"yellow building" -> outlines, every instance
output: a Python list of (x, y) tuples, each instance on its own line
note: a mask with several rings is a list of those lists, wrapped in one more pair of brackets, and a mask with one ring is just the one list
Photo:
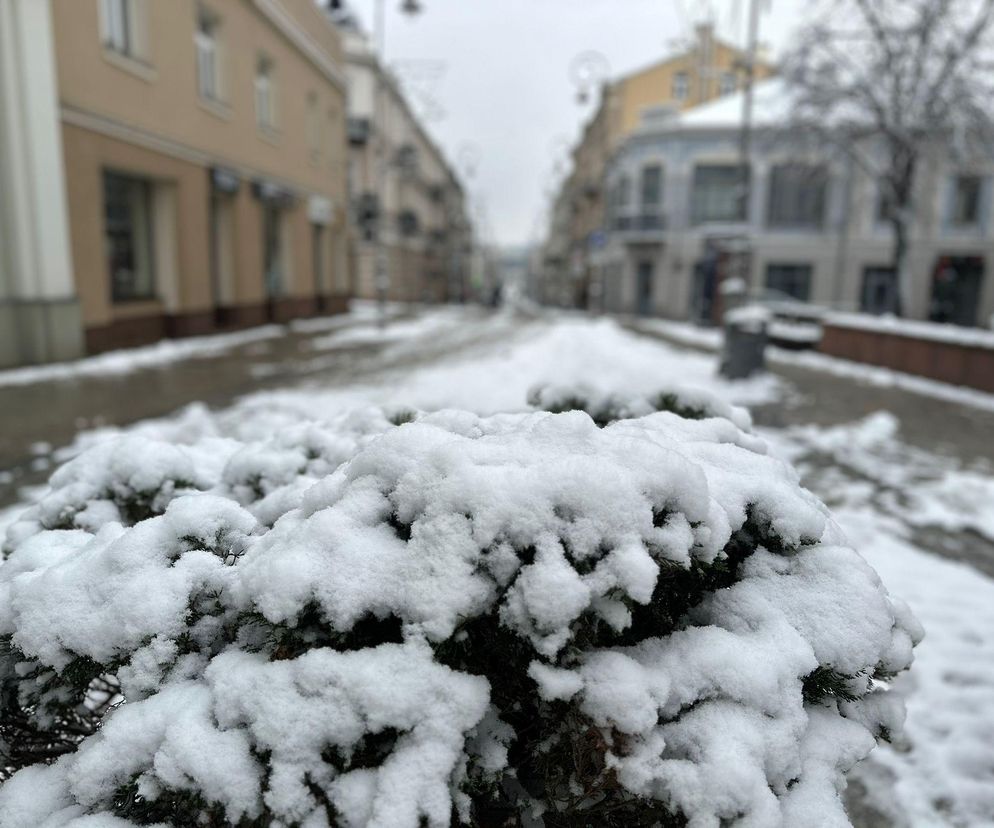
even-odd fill
[(87, 352), (343, 309), (348, 295), (346, 79), (339, 33), (312, 0), (27, 0), (13, 0), (23, 8), (10, 19), (21, 28), (48, 26), (54, 72), (54, 109), (60, 128), (71, 286)]
[[(598, 301), (598, 285), (591, 277), (591, 260), (596, 251), (606, 212), (606, 195), (603, 184), (607, 163), (622, 142), (646, 123), (735, 92), (741, 88), (745, 79), (746, 64), (744, 51), (716, 36), (713, 25), (703, 24), (696, 27), (693, 45), (688, 49), (604, 85), (599, 105), (572, 152), (572, 166), (556, 202), (557, 220), (552, 222), (545, 267), (547, 280), (557, 285), (552, 291), (560, 303), (584, 307)], [(757, 60), (754, 78), (760, 80), (775, 74), (775, 67), (763, 60)]]

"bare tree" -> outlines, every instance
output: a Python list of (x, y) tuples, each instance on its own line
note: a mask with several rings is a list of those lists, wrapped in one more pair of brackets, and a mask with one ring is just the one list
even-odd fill
[(894, 229), (893, 266), (898, 278), (898, 313), (908, 308), (910, 279), (909, 242), (914, 217), (916, 176), (928, 152), (944, 145), (960, 155), (975, 151), (994, 136), (994, 61), (991, 54), (994, 31), (994, 0), (832, 0), (803, 33), (799, 43), (784, 62), (784, 74), (791, 95), (795, 124), (840, 147), (861, 168), (879, 182), (882, 200), (882, 218)]

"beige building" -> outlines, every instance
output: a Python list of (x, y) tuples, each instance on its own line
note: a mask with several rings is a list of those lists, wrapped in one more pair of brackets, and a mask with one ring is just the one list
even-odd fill
[(464, 191), (451, 166), (416, 115), (393, 74), (381, 66), (366, 37), (348, 15), (340, 18), (346, 53), (349, 91), (349, 182), (357, 229), (354, 259), (356, 296), (369, 299), (386, 298), (396, 301), (464, 301), (469, 296), (473, 246), (472, 232)]
[[(544, 279), (556, 285), (550, 292), (558, 297), (557, 303), (583, 307), (601, 301), (600, 285), (592, 276), (592, 261), (602, 243), (609, 197), (604, 185), (605, 172), (610, 160), (625, 140), (647, 123), (667, 119), (680, 112), (737, 91), (744, 84), (745, 52), (716, 36), (712, 25), (703, 24), (696, 27), (693, 45), (686, 50), (604, 85), (599, 105), (572, 152), (571, 169), (554, 201)], [(755, 67), (755, 77), (762, 80), (776, 71), (767, 61), (758, 60)]]
[[(33, 16), (35, 29), (48, 26), (51, 59), (65, 181), (63, 205), (69, 228), (70, 297), (75, 293), (86, 352), (92, 352), (174, 336), (204, 333), (344, 308), (349, 291), (346, 221), (346, 76), (338, 32), (311, 0), (49, 0), (10, 0), (22, 16)], [(40, 58), (23, 53), (21, 63)]]

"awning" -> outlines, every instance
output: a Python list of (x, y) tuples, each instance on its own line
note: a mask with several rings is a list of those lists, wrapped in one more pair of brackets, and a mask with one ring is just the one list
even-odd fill
[(233, 194), (237, 193), (241, 185), (241, 178), (237, 171), (223, 166), (214, 166), (210, 168), (210, 174), (211, 184), (214, 191), (229, 194)]
[(294, 206), (298, 200), (296, 194), (291, 190), (275, 182), (262, 179), (257, 179), (252, 182), (252, 194), (260, 200), (282, 208), (289, 208)]

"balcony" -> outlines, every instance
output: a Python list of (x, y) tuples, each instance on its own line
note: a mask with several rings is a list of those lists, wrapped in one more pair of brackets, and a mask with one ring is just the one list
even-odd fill
[(665, 215), (659, 212), (645, 212), (647, 213), (623, 214), (614, 216), (610, 226), (611, 231), (627, 243), (662, 243), (667, 224)]

